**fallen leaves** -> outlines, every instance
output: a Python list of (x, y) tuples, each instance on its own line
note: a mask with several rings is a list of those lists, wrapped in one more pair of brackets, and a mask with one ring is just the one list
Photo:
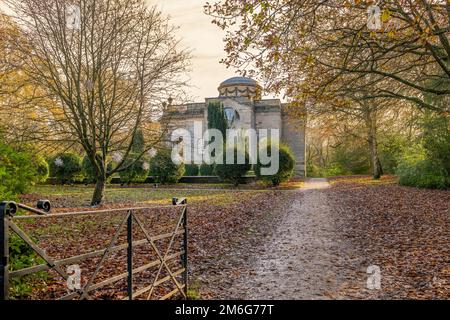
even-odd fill
[[(330, 298), (385, 299), (448, 299), (450, 295), (450, 252), (448, 244), (450, 237), (450, 192), (418, 189), (398, 186), (395, 177), (385, 177), (377, 182), (365, 176), (335, 178), (331, 181), (332, 187), (323, 191), (331, 208), (336, 232), (341, 240), (336, 243), (336, 251), (345, 245), (346, 263), (339, 291), (324, 293)], [(271, 190), (259, 191), (219, 190), (158, 190), (147, 188), (122, 190), (118, 188), (112, 190), (105, 205), (101, 208), (124, 208), (131, 205), (155, 205), (170, 200), (170, 196), (184, 196), (188, 197), (189, 235), (189, 269), (190, 281), (197, 286), (202, 298), (227, 299), (236, 279), (243, 277), (249, 272), (249, 267), (263, 245), (269, 240), (285, 210), (300, 193)], [(79, 221), (67, 218), (52, 224), (46, 224), (41, 221), (28, 224), (27, 229), (40, 239), (40, 244), (53, 256), (61, 258), (104, 247), (111, 238), (120, 220), (120, 215), (105, 215)], [(63, 189), (55, 190), (56, 196), (48, 188), (44, 194), (25, 195), (22, 200), (31, 204), (41, 197), (47, 197), (54, 201), (58, 212), (90, 209), (79, 205), (88, 203), (89, 191), (82, 187), (65, 193)], [(177, 214), (157, 209), (148, 211), (145, 221), (154, 234), (171, 231)], [(108, 259), (98, 276), (97, 282), (125, 271), (126, 252), (116, 252)], [(379, 265), (382, 273), (382, 289), (378, 291), (364, 290), (367, 277), (366, 269), (371, 265)], [(98, 291), (94, 297), (98, 299), (120, 299), (126, 297), (126, 281), (120, 281), (115, 285)], [(32, 298), (53, 298), (62, 293), (64, 282), (54, 274), (53, 280), (48, 282), (46, 289), (37, 290)], [(137, 248), (134, 260), (136, 267), (156, 259), (147, 246)], [(136, 276), (136, 288), (143, 286), (154, 278), (154, 270)], [(85, 280), (94, 270), (99, 260), (93, 259), (80, 266), (85, 270)], [(161, 295), (171, 288), (162, 286), (157, 293)], [(125, 242), (125, 233), (119, 236), (119, 243)], [(168, 245), (165, 241), (159, 244), (162, 251)], [(143, 236), (136, 231), (135, 237), (139, 239)], [(173, 267), (180, 263), (173, 260)]]
[[(371, 184), (369, 177), (343, 177), (332, 180), (333, 187), (327, 192), (331, 203), (342, 224), (342, 237), (349, 239), (358, 251), (361, 267), (378, 264), (382, 271), (382, 290), (376, 294), (378, 298), (393, 299), (448, 299), (450, 295), (450, 277), (442, 271), (448, 270), (450, 263), (449, 241), (450, 237), (450, 191), (426, 190), (399, 186), (393, 183), (393, 177), (387, 177)], [(344, 292), (351, 297), (364, 297), (358, 292)]]
[[(239, 274), (236, 263), (229, 259), (230, 255), (236, 255), (239, 249), (247, 250), (254, 242), (246, 240), (257, 234), (263, 224), (261, 220), (266, 217), (284, 196), (271, 191), (249, 191), (223, 190), (211, 191), (147, 189), (113, 188), (107, 195), (107, 203), (95, 209), (105, 209), (148, 206), (170, 202), (169, 194), (188, 198), (189, 244), (189, 262), (190, 276), (193, 282), (198, 282), (203, 298), (218, 297), (230, 281), (227, 272), (232, 273), (231, 278)], [(62, 259), (89, 252), (106, 248), (124, 216), (125, 211), (117, 213), (31, 220), (22, 223), (21, 227), (38, 240), (40, 246), (53, 258)], [(69, 187), (53, 189), (45, 187), (40, 188), (46, 194), (36, 193), (22, 196), (22, 202), (31, 205), (38, 199), (47, 198), (51, 200), (56, 212), (88, 211), (93, 209), (88, 207), (90, 190), (83, 187)], [(144, 222), (153, 235), (172, 232), (178, 215), (172, 209), (147, 209)], [(100, 282), (126, 271), (126, 249), (110, 254), (99, 271), (94, 283)], [(28, 298), (35, 299), (53, 299), (66, 294), (65, 281), (54, 272), (50, 271), (51, 279), (44, 290), (37, 290)], [(93, 299), (120, 299), (126, 297), (126, 278), (93, 293)], [(133, 264), (138, 267), (157, 259), (153, 251), (147, 246), (136, 247), (134, 251)], [(86, 284), (100, 262), (100, 257), (84, 260), (80, 265), (82, 272), (82, 283)], [(153, 281), (157, 268), (134, 276), (135, 290), (147, 286)], [(170, 283), (156, 292), (155, 297), (161, 296), (170, 291)], [(118, 245), (126, 243), (126, 235), (123, 229), (117, 242)], [(169, 240), (158, 242), (159, 249), (164, 252)], [(135, 229), (134, 238), (138, 240), (145, 237)], [(174, 271), (180, 268), (179, 259), (173, 262)], [(177, 238), (176, 242), (178, 249), (182, 238)], [(168, 275), (164, 271), (159, 279)], [(244, 254), (238, 261), (245, 260)]]

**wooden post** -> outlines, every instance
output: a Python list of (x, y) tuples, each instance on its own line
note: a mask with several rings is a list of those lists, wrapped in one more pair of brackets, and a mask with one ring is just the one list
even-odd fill
[(184, 287), (184, 291), (185, 297), (187, 297), (188, 289), (188, 227), (187, 204), (187, 199), (185, 198), (179, 199), (175, 197), (172, 198), (172, 203), (174, 206), (185, 205), (182, 212), (183, 220), (184, 236), (182, 241), (182, 245), (184, 252), (184, 253), (181, 257), (181, 262), (184, 269), (184, 271), (182, 275), (183, 279)]
[(133, 243), (132, 245), (133, 239), (133, 234), (132, 225), (133, 217), (133, 213), (131, 210), (127, 223), (127, 240), (128, 244), (127, 251), (127, 270), (128, 274), (127, 281), (128, 296), (129, 300), (133, 300)]
[[(184, 249), (183, 262), (183, 266), (185, 270), (183, 274), (183, 281), (185, 286), (184, 289), (187, 298), (188, 288), (188, 234), (187, 205), (184, 209), (184, 217), (183, 222), (184, 232), (183, 245)], [(185, 200), (185, 204), (187, 204), (187, 200)]]

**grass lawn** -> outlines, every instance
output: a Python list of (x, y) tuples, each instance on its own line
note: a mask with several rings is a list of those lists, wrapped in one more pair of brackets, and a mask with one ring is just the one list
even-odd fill
[[(110, 186), (106, 188), (104, 205), (103, 203), (102, 207), (114, 207), (117, 205), (123, 206), (127, 205), (132, 206), (137, 205), (142, 206), (171, 204), (171, 198), (176, 197), (180, 198), (184, 197), (188, 198), (189, 204), (193, 204), (207, 202), (211, 204), (226, 205), (237, 200), (236, 195), (239, 191), (221, 189), (215, 190), (191, 190), (187, 188), (171, 189), (163, 188), (141, 187), (126, 187)], [(81, 208), (89, 206), (94, 187), (88, 186), (59, 186), (41, 185), (33, 188), (29, 194), (20, 196), (21, 201), (29, 205), (34, 205), (38, 199), (44, 198), (50, 200), (55, 211), (66, 211), (71, 208)], [(245, 193), (256, 194), (266, 191), (248, 191)]]
[[(284, 183), (277, 187), (268, 186), (258, 182), (254, 184), (242, 185), (236, 188), (228, 184), (188, 184), (166, 185), (159, 186), (155, 188), (153, 185), (140, 185), (130, 186), (108, 185), (105, 192), (105, 199), (103, 205), (99, 208), (106, 208), (130, 206), (143, 206), (164, 205), (171, 204), (172, 197), (183, 198), (188, 198), (188, 204), (206, 203), (212, 205), (225, 206), (235, 202), (241, 202), (246, 199), (255, 195), (262, 194), (273, 191), (294, 191), (300, 189), (303, 185), (303, 180), (291, 181), (293, 182)], [(47, 199), (51, 201), (54, 212), (62, 212), (89, 207), (91, 198), (93, 191), (93, 186), (76, 185), (72, 186), (50, 185), (38, 185), (33, 187), (29, 193), (21, 196), (20, 201), (26, 205), (34, 206), (39, 199)]]

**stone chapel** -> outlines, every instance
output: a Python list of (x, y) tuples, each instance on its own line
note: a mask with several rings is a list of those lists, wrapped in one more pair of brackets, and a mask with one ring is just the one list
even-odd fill
[(295, 173), (297, 177), (302, 177), (306, 176), (305, 156), (305, 124), (303, 120), (293, 119), (287, 114), (286, 110), (287, 104), (282, 103), (280, 99), (262, 99), (263, 89), (259, 83), (251, 78), (243, 77), (233, 77), (221, 83), (218, 89), (219, 93), (219, 97), (206, 98), (204, 102), (196, 103), (191, 103), (176, 107), (170, 112), (171, 124), (174, 128), (184, 128), (192, 132), (194, 123), (201, 121), (205, 130), (207, 129), (207, 107), (209, 103), (218, 101), (222, 103), (227, 120), (237, 129), (254, 129), (258, 132), (259, 129), (280, 129), (281, 141), (289, 146), (293, 152), (296, 158), (296, 164)]

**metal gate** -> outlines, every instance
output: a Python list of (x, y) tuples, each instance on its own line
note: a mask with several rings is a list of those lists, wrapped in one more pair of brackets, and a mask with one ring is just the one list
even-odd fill
[[(42, 271), (52, 270), (56, 272), (57, 276), (67, 281), (69, 276), (63, 267), (69, 265), (82, 262), (92, 258), (99, 259), (90, 276), (86, 278), (85, 284), (80, 288), (64, 294), (56, 299), (93, 299), (91, 293), (104, 287), (121, 281), (126, 282), (126, 295), (123, 299), (131, 300), (145, 296), (147, 300), (158, 298), (162, 300), (171, 298), (179, 294), (183, 299), (187, 299), (188, 273), (188, 243), (187, 202), (185, 198), (181, 199), (173, 198), (171, 206), (165, 206), (88, 211), (53, 214), (49, 214), (51, 204), (45, 200), (38, 202), (37, 209), (13, 202), (0, 202), (0, 256), (1, 260), (0, 271), (0, 300), (9, 300), (10, 282), (13, 277), (21, 277)], [(81, 254), (60, 259), (54, 258), (41, 247), (23, 230), (18, 226), (17, 221), (28, 219), (65, 218), (71, 219), (78, 216), (102, 215), (115, 213), (124, 213), (117, 222), (114, 235), (107, 239), (107, 245), (103, 248)], [(18, 270), (10, 271), (9, 242), (11, 231), (23, 241), (42, 259), (43, 263)], [(145, 224), (145, 219), (139, 216), (144, 212), (151, 213), (158, 209), (176, 210), (173, 230), (162, 234), (153, 234)], [(96, 277), (110, 254), (116, 253), (122, 250), (126, 260), (126, 271), (95, 283)], [(133, 266), (133, 256), (135, 248), (146, 246), (145, 257), (156, 256), (155, 260), (146, 263), (137, 267)], [(154, 268), (153, 279), (148, 285), (134, 290), (133, 276), (149, 272), (150, 268)], [(159, 297), (155, 297), (155, 288), (164, 284), (171, 291)], [(162, 251), (156, 244), (160, 241), (168, 241)], [(117, 243), (120, 234), (125, 239), (123, 244)], [(133, 233), (142, 235), (142, 239), (134, 239)], [(19, 210), (23, 211), (28, 214), (18, 215)], [(179, 249), (174, 247), (174, 243), (178, 243)]]

